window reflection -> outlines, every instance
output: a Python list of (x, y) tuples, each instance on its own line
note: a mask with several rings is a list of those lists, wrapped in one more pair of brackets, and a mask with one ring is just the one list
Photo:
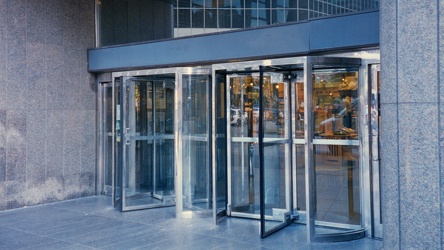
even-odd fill
[[(333, 2), (317, 0), (184, 0), (168, 1), (158, 0), (153, 2), (149, 1), (137, 0), (133, 1), (102, 1), (98, 5), (99, 41), (102, 46), (148, 41), (163, 38), (177, 37), (235, 29), (306, 20), (310, 18), (314, 18), (373, 10), (378, 10), (380, 0), (341, 1)], [(147, 18), (158, 15), (163, 18)], [(146, 31), (147, 29), (153, 30), (149, 35)]]
[(357, 69), (352, 71), (346, 71), (335, 73), (318, 71), (313, 74), (313, 129), (315, 136), (325, 137), (329, 139), (337, 139), (340, 137), (356, 139), (358, 134), (358, 106), (359, 101), (358, 96), (358, 74)]

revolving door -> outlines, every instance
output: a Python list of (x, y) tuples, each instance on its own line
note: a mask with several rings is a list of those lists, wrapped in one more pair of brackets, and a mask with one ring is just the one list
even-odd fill
[(122, 186), (122, 211), (144, 208), (173, 205), (175, 197), (174, 182), (174, 85), (175, 75), (159, 75), (153, 76), (121, 77), (120, 115), (122, 123), (116, 126), (122, 128), (121, 144)]
[[(226, 151), (223, 151), (220, 142), (215, 144), (213, 166), (215, 170), (214, 178), (220, 182), (225, 181), (226, 186), (215, 182), (215, 199), (225, 201), (226, 206), (217, 203), (214, 213), (217, 222), (225, 216), (260, 219), (260, 237), (265, 237), (280, 230), (293, 223), (305, 223), (307, 230), (307, 241), (331, 241), (353, 239), (363, 237), (368, 226), (369, 181), (368, 164), (362, 164), (368, 160), (362, 152), (362, 145), (366, 127), (365, 118), (366, 88), (364, 84), (365, 67), (361, 67), (361, 60), (356, 58), (312, 57), (293, 58), (213, 65), (214, 83), (215, 89), (212, 96), (217, 99), (213, 121), (216, 128), (222, 127), (226, 128)], [(226, 154), (226, 161), (221, 160), (220, 154)], [(218, 114), (218, 110), (224, 110), (224, 116)], [(222, 137), (217, 132), (217, 138)]]
[(209, 94), (211, 78), (209, 69), (200, 68), (171, 68), (151, 70), (122, 72), (113, 73), (113, 88), (114, 98), (113, 132), (107, 134), (114, 135), (116, 161), (113, 165), (113, 203), (124, 211), (171, 206), (176, 206), (177, 215), (182, 217), (202, 213), (211, 214), (212, 203), (211, 199), (212, 191), (211, 186), (210, 149), (211, 143), (210, 136), (211, 132), (210, 119), (207, 113), (211, 99)]

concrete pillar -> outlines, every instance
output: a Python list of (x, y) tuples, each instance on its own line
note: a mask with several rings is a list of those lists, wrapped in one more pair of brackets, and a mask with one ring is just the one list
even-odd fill
[(382, 127), (381, 144), (382, 193), (384, 236), (384, 249), (442, 249), (442, 198), (443, 191), (441, 167), (443, 163), (441, 155), (444, 143), (442, 129), (442, 105), (441, 80), (444, 76), (444, 68), (441, 62), (443, 39), (442, 25), (444, 18), (444, 1), (400, 0), (388, 1), (381, 1), (380, 12), (381, 88)]

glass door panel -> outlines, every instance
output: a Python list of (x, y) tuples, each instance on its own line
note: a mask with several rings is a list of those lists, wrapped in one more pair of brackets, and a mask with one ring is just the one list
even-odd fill
[(183, 180), (182, 184), (183, 188), (183, 211), (189, 211), (201, 214), (211, 214), (213, 208), (212, 199), (212, 186), (211, 177), (212, 179), (210, 136), (211, 119), (210, 100), (210, 79), (209, 72), (203, 75), (195, 74), (182, 74), (181, 78), (182, 112), (182, 123), (183, 125), (181, 133), (182, 143), (182, 175)]
[(258, 131), (259, 145), (260, 189), (261, 225), (261, 237), (265, 237), (288, 225), (292, 222), (293, 215), (291, 189), (291, 159), (290, 128), (291, 125), (289, 100), (291, 82), (294, 75), (291, 69), (277, 68), (260, 67), (259, 104)]
[(121, 78), (114, 78), (114, 86), (113, 97), (115, 105), (114, 113), (115, 121), (113, 118), (114, 126), (114, 153), (113, 162), (114, 162), (112, 170), (113, 174), (112, 181), (112, 186), (113, 206), (115, 207), (121, 205), (122, 183), (122, 164), (123, 156), (120, 154), (122, 145), (121, 142), (122, 133), (121, 126), (121, 117), (120, 115), (121, 111), (120, 98), (121, 82)]
[(175, 151), (174, 142), (174, 83), (171, 79), (162, 81), (157, 80), (152, 82), (154, 94), (153, 99), (151, 103), (153, 112), (153, 123), (154, 131), (153, 135), (154, 147), (154, 152), (152, 162), (154, 169), (152, 176), (153, 197), (160, 201), (167, 204), (173, 202), (174, 198), (174, 155)]
[[(315, 218), (321, 224), (333, 223), (338, 224), (343, 224), (344, 229), (356, 228), (352, 225), (357, 225), (358, 230), (361, 222), (360, 197), (359, 186), (360, 188), (359, 174), (360, 170), (359, 165), (359, 146), (354, 146), (336, 145), (315, 145), (315, 159), (314, 163), (315, 169), (315, 186), (316, 202), (315, 200), (316, 213)], [(328, 232), (330, 229), (323, 228), (319, 228), (320, 231), (315, 233)]]
[(231, 215), (259, 219), (260, 214), (259, 191), (259, 163), (258, 140), (259, 90), (259, 73), (255, 73), (244, 75), (227, 75), (227, 110), (227, 132), (231, 140), (228, 142), (227, 149), (230, 154), (228, 163), (230, 183), (229, 191)]
[(311, 100), (310, 107), (311, 114), (309, 134), (309, 138), (313, 138), (313, 144), (310, 167), (313, 175), (309, 180), (313, 182), (310, 186), (311, 210), (310, 216), (317, 226), (313, 228), (312, 240), (320, 241), (342, 237), (362, 237), (363, 233), (361, 225), (361, 182), (359, 128), (359, 106), (360, 94), (358, 82), (359, 76), (358, 67), (338, 67), (322, 69), (317, 69), (318, 65), (314, 64), (311, 76), (310, 96)]
[(114, 112), (113, 89), (111, 83), (102, 84), (102, 93), (103, 98), (102, 105), (102, 120), (103, 134), (104, 134), (102, 143), (104, 156), (103, 158), (104, 162), (104, 181), (103, 194), (112, 194), (112, 173), (114, 161), (114, 128), (113, 124), (114, 120)]
[(305, 85), (304, 80), (304, 73), (301, 69), (293, 72), (293, 76), (291, 82), (291, 101), (290, 105), (292, 114), (292, 138), (293, 146), (292, 150), (293, 160), (292, 168), (293, 184), (293, 207), (299, 214), (301, 222), (305, 220), (304, 216), (306, 207), (305, 205), (306, 201), (305, 176), (305, 150), (304, 146), (305, 142), (304, 127), (305, 110), (304, 103), (305, 103), (304, 92)]
[(227, 190), (227, 133), (226, 98), (226, 78), (225, 74), (217, 73), (213, 73), (215, 77), (213, 81), (212, 97), (213, 95), (212, 108), (213, 120), (214, 128), (212, 137), (214, 141), (213, 151), (213, 199), (215, 202), (213, 214), (216, 225), (227, 215), (227, 205), (228, 203)]
[(123, 199), (122, 210), (125, 211), (145, 208), (174, 205), (174, 137), (173, 133), (174, 101), (174, 76), (167, 76), (122, 77), (121, 109), (122, 123), (122, 161), (122, 195)]
[(373, 222), (373, 237), (382, 238), (383, 229), (382, 225), (381, 204), (380, 165), (380, 144), (381, 118), (379, 94), (380, 88), (380, 64), (374, 64), (369, 67), (370, 71), (370, 99), (370, 129), (371, 143), (370, 141), (371, 149), (371, 160), (372, 184)]

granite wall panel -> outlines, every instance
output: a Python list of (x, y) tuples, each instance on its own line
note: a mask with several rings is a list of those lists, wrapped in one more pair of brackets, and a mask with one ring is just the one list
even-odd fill
[(47, 80), (46, 75), (47, 69), (45, 61), (45, 45), (42, 43), (27, 43), (26, 64), (26, 70), (27, 95), (27, 109), (38, 110), (46, 109), (46, 94)]
[(45, 169), (46, 159), (46, 138), (48, 132), (46, 128), (47, 120), (46, 113), (48, 112), (45, 110), (28, 110), (27, 117), (27, 139), (26, 170), (27, 189), (40, 186), (45, 182), (46, 173)]
[[(440, 245), (439, 236), (440, 232), (439, 187), (439, 144), (437, 136), (438, 132), (438, 105), (425, 103), (405, 104), (399, 104), (399, 114), (404, 114), (398, 119), (399, 127), (399, 151), (400, 159), (399, 163), (400, 173), (400, 181), (399, 185), (400, 195), (400, 209), (401, 249), (413, 248), (420, 249), (439, 249)], [(411, 225), (411, 221), (415, 221), (415, 226)]]
[[(4, 183), (6, 180), (6, 110), (0, 110), (0, 183)], [(1, 195), (0, 198), (1, 200)]]
[(64, 159), (63, 155), (64, 143), (64, 128), (63, 111), (57, 110), (47, 110), (47, 128), (46, 145), (47, 149), (46, 156), (46, 178), (52, 178), (52, 180), (62, 183)]
[(67, 110), (63, 113), (64, 125), (64, 143), (65, 143), (63, 152), (64, 162), (63, 168), (64, 170), (64, 175), (72, 175), (80, 173), (81, 163), (81, 142), (80, 144), (81, 137), (80, 124), (81, 126), (80, 113), (83, 111), (71, 110)]
[(34, 0), (32, 1), (26, 1), (26, 17), (27, 21), (26, 30), (27, 42), (36, 43), (40, 43), (44, 44), (45, 40), (46, 18), (46, 13), (45, 0)]
[[(439, 1), (439, 5), (438, 8), (439, 12), (438, 14), (439, 18), (438, 29), (439, 29), (438, 38), (439, 72), (439, 108), (440, 115), (439, 126), (439, 137), (440, 145), (439, 143), (440, 153), (440, 177), (444, 176), (444, 168), (441, 166), (444, 166), (444, 157), (442, 157), (444, 154), (444, 119), (441, 118), (444, 117), (444, 110), (443, 106), (444, 96), (444, 66), (443, 62), (444, 58), (444, 5), (444, 1)], [(441, 211), (444, 211), (444, 194), (444, 178), (440, 178), (440, 198), (441, 202), (440, 205)], [(441, 246), (444, 246), (444, 233), (442, 228), (444, 227), (443, 223), (444, 219), (443, 220), (444, 214), (441, 214), (441, 228), (440, 235), (441, 243), (440, 241)]]
[(381, 64), (384, 65), (381, 69), (381, 76), (384, 80), (384, 84), (381, 84), (380, 99), (380, 103), (397, 103), (397, 66), (396, 62), (397, 52), (397, 43), (392, 41), (397, 41), (397, 32), (396, 34), (397, 27), (396, 16), (392, 14), (397, 12), (396, 1), (382, 1), (380, 11), (380, 42)]
[[(6, 25), (0, 25), (0, 58), (7, 58), (7, 30)], [(7, 87), (4, 77), (0, 78), (0, 110), (4, 110), (6, 108), (7, 96), (6, 92), (7, 90), (6, 86)], [(6, 74), (7, 64), (7, 60), (0, 60), (0, 76), (5, 76)], [(6, 0), (0, 0), (0, 13), (5, 13), (7, 9), (7, 4)], [(0, 15), (0, 24), (4, 24), (7, 23), (7, 16), (5, 15)]]
[(95, 143), (95, 102), (94, 76), (87, 72), (86, 60), (87, 49), (94, 46), (95, 37), (94, 16), (94, 0), (59, 1), (55, 0), (0, 0), (0, 57), (4, 59), (0, 61), (0, 210), (9, 209), (95, 194), (95, 154), (95, 144), (91, 144), (85, 137), (92, 137)]
[[(398, 151), (398, 124), (387, 119), (382, 119), (381, 130), (381, 179), (381, 199), (382, 213), (384, 225), (383, 227), (384, 233), (384, 247), (387, 249), (399, 249), (399, 244), (400, 229), (399, 220), (400, 215), (399, 206), (399, 171), (398, 166), (399, 162)], [(381, 104), (381, 111), (382, 117), (391, 117), (396, 118), (398, 114), (398, 107), (396, 103), (392, 104)]]
[(6, 209), (6, 201), (7, 197), (6, 192), (6, 182), (2, 181), (0, 181), (0, 211), (2, 211)]
[(27, 126), (26, 111), (20, 110), (9, 110), (6, 114), (6, 158), (6, 181), (15, 181), (26, 182), (26, 135)]
[(442, 202), (443, 184), (441, 167), (444, 162), (441, 156), (444, 143), (443, 122), (441, 79), (443, 79), (443, 68), (441, 63), (442, 47), (442, 12), (444, 5), (442, 1), (427, 2), (418, 0), (411, 1), (399, 0), (395, 1), (381, 1), (380, 43), (381, 49), (381, 72), (382, 134), (381, 138), (382, 196), (384, 232), (384, 249), (443, 249), (442, 235), (443, 207)]
[(59, 0), (45, 0), (45, 6), (46, 26), (46, 32), (45, 36), (46, 40), (46, 44), (59, 45), (63, 45), (64, 23), (63, 25), (64, 14), (63, 9), (63, 5), (61, 5)]
[(437, 47), (437, 24), (438, 24), (436, 3), (432, 3), (418, 0), (413, 1), (400, 1), (405, 4), (398, 4), (398, 25), (399, 29), (398, 34), (398, 80), (399, 102), (437, 102), (437, 75), (436, 71), (438, 66)]

